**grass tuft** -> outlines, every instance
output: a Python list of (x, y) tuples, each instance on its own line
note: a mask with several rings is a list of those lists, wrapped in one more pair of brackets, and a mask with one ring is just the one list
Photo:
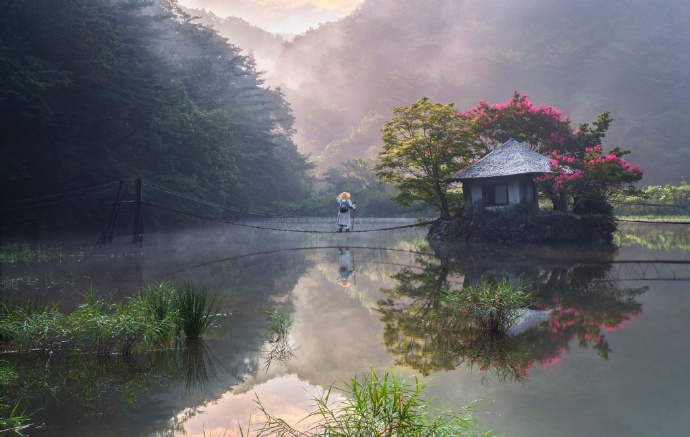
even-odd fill
[(216, 296), (209, 295), (208, 291), (204, 288), (197, 288), (189, 284), (185, 284), (183, 288), (177, 295), (176, 300), (176, 304), (178, 312), (178, 321), (181, 328), (187, 338), (192, 339), (200, 338), (212, 323), (216, 315), (220, 309), (220, 304)]
[(383, 437), (404, 436), (470, 436), (479, 434), (476, 428), (476, 420), (471, 416), (469, 405), (465, 410), (465, 414), (457, 414), (446, 410), (434, 411), (422, 396), (423, 387), (415, 377), (414, 384), (407, 384), (392, 373), (387, 372), (380, 378), (373, 370), (360, 381), (356, 376), (350, 379), (340, 391), (345, 399), (341, 401), (331, 401), (333, 390), (332, 386), (320, 397), (314, 399), (316, 409), (302, 420), (312, 422), (308, 431), (298, 431), (283, 420), (270, 414), (257, 397), (257, 403), (266, 420), (257, 432), (257, 436), (377, 436)]
[(444, 302), (451, 308), (461, 309), (473, 322), (474, 326), (483, 331), (505, 333), (514, 323), (522, 313), (524, 308), (528, 306), (532, 293), (526, 293), (522, 285), (514, 286), (506, 277), (500, 281), (493, 283), (483, 278), (479, 283), (468, 286), (458, 292), (449, 292), (444, 295)]

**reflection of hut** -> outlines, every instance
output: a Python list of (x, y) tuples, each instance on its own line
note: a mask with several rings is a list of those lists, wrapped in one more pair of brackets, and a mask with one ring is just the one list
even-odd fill
[(515, 337), (534, 327), (550, 320), (551, 316), (551, 311), (545, 310), (540, 310), (524, 309), (513, 325), (508, 330), (506, 334), (511, 337)]
[(550, 172), (550, 159), (532, 150), (512, 138), (478, 161), (446, 179), (449, 182), (461, 182), (465, 199), (467, 205), (481, 205), (485, 209), (498, 209), (517, 204), (528, 204), (536, 206), (538, 201), (535, 184), (532, 180), (537, 176)]

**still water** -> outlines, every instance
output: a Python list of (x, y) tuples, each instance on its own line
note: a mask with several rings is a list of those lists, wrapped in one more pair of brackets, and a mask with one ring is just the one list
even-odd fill
[[(686, 435), (690, 416), (690, 339), (690, 256), (687, 229), (653, 227), (624, 229), (618, 250), (565, 246), (494, 246), (430, 247), (420, 229), (316, 236), (225, 227), (202, 227), (183, 232), (148, 234), (142, 246), (129, 244), (126, 238), (104, 248), (68, 240), (42, 245), (43, 257), (2, 263), (3, 289), (33, 295), (70, 311), (87, 289), (119, 300), (151, 281), (169, 280), (205, 287), (221, 296), (224, 307), (203, 344), (193, 343), (178, 351), (103, 360), (86, 357), (0, 357), (20, 366), (23, 383), (15, 390), (31, 402), (31, 436), (118, 435), (237, 435), (240, 425), (245, 432), (258, 421), (257, 398), (273, 414), (293, 424), (311, 412), (312, 400), (328, 387), (373, 369), (383, 374), (388, 368), (408, 380), (417, 375), (427, 386), (423, 394), (436, 405), (458, 411), (471, 402), (482, 429), (503, 436), (625, 436)], [(493, 340), (437, 329), (429, 315), (440, 299), (439, 283), (455, 289), (483, 278), (521, 281), (536, 293), (529, 315), (506, 338)], [(292, 314), (295, 321), (285, 342), (269, 343), (266, 309)]]

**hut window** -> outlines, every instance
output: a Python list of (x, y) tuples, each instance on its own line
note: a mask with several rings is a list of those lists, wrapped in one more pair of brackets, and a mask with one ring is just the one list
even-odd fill
[(482, 186), (482, 195), (484, 204), (489, 205), (504, 205), (508, 204), (508, 189), (507, 185), (504, 184), (500, 185), (486, 185)]

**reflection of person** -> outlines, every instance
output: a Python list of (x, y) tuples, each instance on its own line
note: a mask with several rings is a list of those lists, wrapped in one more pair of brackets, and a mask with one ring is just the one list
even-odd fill
[(337, 279), (338, 283), (343, 287), (348, 287), (354, 279), (355, 275), (355, 271), (351, 267), (351, 257), (350, 253), (347, 249), (339, 248), (338, 251), (338, 257), (339, 275)]
[(351, 223), (350, 210), (355, 210), (356, 208), (355, 204), (350, 200), (350, 194), (346, 192), (342, 192), (337, 198), (338, 205), (339, 205), (337, 222), (338, 226), (338, 232), (342, 232), (343, 228), (345, 228), (346, 232), (349, 232)]

